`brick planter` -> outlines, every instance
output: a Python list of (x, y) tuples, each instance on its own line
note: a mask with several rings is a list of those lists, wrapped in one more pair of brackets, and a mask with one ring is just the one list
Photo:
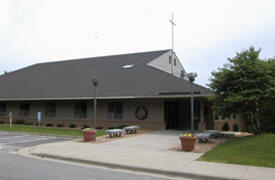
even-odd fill
[(96, 132), (95, 130), (84, 130), (82, 131), (83, 135), (84, 142), (89, 142), (94, 141)]
[(180, 138), (179, 136), (179, 138), (181, 142), (181, 144), (182, 150), (187, 151), (193, 151), (195, 147), (195, 145), (197, 138), (196, 136), (190, 137), (181, 136)]

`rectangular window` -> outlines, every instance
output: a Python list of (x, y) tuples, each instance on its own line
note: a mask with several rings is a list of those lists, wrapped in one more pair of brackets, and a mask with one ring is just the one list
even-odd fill
[(171, 64), (172, 63), (171, 56), (169, 56), (169, 64)]
[(108, 118), (111, 119), (122, 119), (122, 114), (123, 110), (122, 106), (122, 102), (111, 102), (110, 104), (109, 102), (108, 109)]
[(87, 103), (85, 102), (75, 102), (74, 105), (74, 116), (77, 118), (86, 118), (87, 116)]
[(0, 103), (0, 116), (5, 116), (6, 114), (6, 104), (4, 103)]
[(45, 117), (51, 118), (52, 117), (56, 117), (56, 103), (52, 102), (46, 102), (45, 107)]
[(176, 66), (176, 59), (174, 59), (174, 66)]
[(30, 104), (28, 103), (21, 103), (20, 105), (19, 116), (25, 117), (29, 116), (30, 106)]

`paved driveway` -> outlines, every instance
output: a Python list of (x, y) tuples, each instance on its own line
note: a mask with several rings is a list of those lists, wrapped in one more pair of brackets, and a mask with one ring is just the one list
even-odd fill
[(87, 160), (95, 162), (118, 164), (116, 165), (156, 169), (161, 170), (179, 170), (202, 155), (201, 153), (183, 152), (168, 150), (179, 145), (179, 139), (180, 131), (160, 131), (158, 132), (150, 133), (127, 138), (124, 138), (100, 144), (88, 143), (73, 141), (40, 145), (33, 149), (31, 152), (37, 154), (41, 154), (64, 158), (69, 158), (83, 160)]
[[(61, 141), (66, 141), (71, 140), (67, 138), (48, 136), (41, 136), (32, 134), (28, 134), (11, 132), (6, 132), (0, 131), (0, 180), (46, 180), (50, 179), (67, 180), (107, 180), (112, 179), (143, 180), (172, 180), (172, 178), (157, 176), (153, 176), (146, 174), (137, 174), (132, 172), (116, 171), (112, 170), (86, 166), (79, 166), (78, 164), (64, 163), (53, 161), (49, 161), (42, 159), (32, 158), (21, 156), (16, 153), (19, 148), (26, 147), (46, 143)], [(55, 152), (55, 149), (50, 150)]]

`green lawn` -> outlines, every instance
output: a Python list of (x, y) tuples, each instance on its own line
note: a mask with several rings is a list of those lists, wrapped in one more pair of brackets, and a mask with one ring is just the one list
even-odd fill
[[(41, 127), (40, 131), (42, 135), (43, 134), (56, 135), (75, 136), (82, 136), (82, 132), (80, 128), (78, 129), (71, 129), (55, 128), (45, 127)], [(36, 126), (31, 126), (17, 125), (13, 125), (11, 129), (8, 125), (0, 125), (0, 130), (7, 131), (22, 132), (35, 133), (39, 133), (38, 127)], [(105, 135), (105, 132), (103, 131), (97, 131), (96, 135), (97, 137), (100, 136)]]
[(219, 145), (208, 152), (198, 160), (207, 161), (237, 164), (244, 165), (259, 166), (275, 168), (275, 134), (262, 134), (264, 135), (252, 136), (248, 137), (238, 138), (231, 139)]

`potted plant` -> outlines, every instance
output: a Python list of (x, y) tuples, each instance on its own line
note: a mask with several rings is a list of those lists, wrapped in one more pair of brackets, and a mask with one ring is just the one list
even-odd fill
[(94, 141), (96, 132), (97, 131), (91, 128), (85, 128), (82, 130), (84, 141), (85, 142), (87, 142)]
[(197, 137), (191, 134), (185, 133), (187, 134), (183, 134), (185, 135), (179, 137), (179, 138), (181, 142), (181, 144), (182, 150), (187, 151), (193, 151), (195, 147), (195, 142), (196, 144)]

